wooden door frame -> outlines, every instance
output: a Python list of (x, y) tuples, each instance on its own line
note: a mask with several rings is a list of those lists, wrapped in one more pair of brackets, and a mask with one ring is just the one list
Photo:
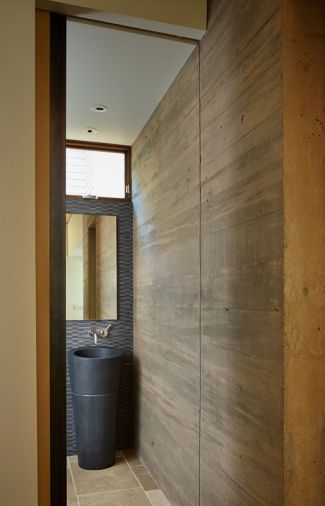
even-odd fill
[(35, 166), (36, 254), (36, 317), (37, 357), (37, 430), (38, 452), (38, 506), (48, 506), (50, 502), (50, 363), (50, 244), (50, 203), (49, 199), (50, 187), (50, 87), (50, 13), (43, 11), (36, 11), (35, 30), (35, 92), (35, 148), (36, 162)]
[(36, 230), (37, 310), (37, 379), (38, 401), (38, 506), (65, 506), (67, 501), (66, 480), (66, 362), (65, 265), (65, 162), (66, 112), (66, 17), (57, 14), (40, 11), (36, 12)]
[(50, 22), (50, 46), (51, 50), (50, 59), (50, 402), (51, 444), (51, 506), (65, 505), (67, 500), (66, 471), (66, 305), (65, 301), (66, 279), (65, 250), (66, 246), (65, 235), (65, 164), (66, 156), (65, 151), (66, 129), (66, 16), (51, 13)]

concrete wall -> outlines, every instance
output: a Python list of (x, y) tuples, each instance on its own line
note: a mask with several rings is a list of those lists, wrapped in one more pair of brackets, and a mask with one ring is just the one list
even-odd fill
[(35, 506), (37, 501), (36, 387), (35, 244), (35, 139), (34, 134), (35, 82), (35, 48), (34, 44), (35, 20), (34, 2), (30, 0), (3, 0), (1, 4), (0, 38), (1, 80), (0, 104), (1, 108), (1, 144), (0, 155), (1, 189), (0, 209), (1, 223), (1, 251), (0, 320), (1, 324), (0, 383), (1, 412), (0, 421), (1, 454), (0, 463), (0, 503), (4, 505), (18, 505)]
[(133, 146), (135, 288), (135, 350), (138, 373), (138, 445), (140, 453), (173, 504), (180, 506), (235, 504), (279, 506), (283, 495), (282, 302), (282, 197), (281, 34), (281, 4), (271, 1), (263, 2), (211, 1), (208, 32), (175, 81)]
[(248, 1), (210, 0), (208, 30), (197, 51), (186, 64), (133, 146), (135, 295), (135, 348), (138, 376), (138, 450), (174, 506), (196, 505), (287, 506), (322, 505), (324, 498), (324, 250), (324, 67), (324, 3), (320, 1)]
[(323, 505), (325, 500), (325, 304), (325, 99), (325, 3), (320, 0), (284, 0), (283, 69), (284, 80), (283, 99), (284, 139), (283, 145), (284, 161), (283, 167), (284, 187), (284, 397), (285, 421), (285, 506)]
[(282, 149), (281, 2), (272, 0), (246, 2), (215, 0), (210, 3), (210, 16), (208, 32), (201, 45), (201, 263), (202, 267), (201, 304), (201, 505), (208, 506), (227, 504), (280, 506), (283, 492), (283, 393), (282, 284)]
[(138, 393), (138, 447), (143, 458), (162, 488), (177, 506), (193, 506), (199, 503), (199, 446), (200, 342), (200, 265), (199, 236), (200, 232), (199, 127), (199, 53), (196, 49), (133, 146), (134, 258), (134, 339)]

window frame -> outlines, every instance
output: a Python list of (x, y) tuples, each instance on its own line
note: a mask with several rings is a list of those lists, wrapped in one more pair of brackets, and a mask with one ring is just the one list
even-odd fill
[[(75, 140), (67, 139), (65, 142), (65, 149), (70, 148), (84, 150), (89, 150), (110, 152), (125, 153), (125, 198), (111, 197), (99, 197), (95, 200), (103, 200), (119, 202), (130, 202), (132, 198), (132, 189), (131, 166), (131, 146), (122, 145), (105, 143), (99, 143), (87, 141)], [(80, 195), (72, 195), (65, 193), (66, 199), (70, 198), (77, 199), (82, 199), (84, 200), (88, 199)], [(126, 191), (127, 187), (129, 188), (129, 192)]]

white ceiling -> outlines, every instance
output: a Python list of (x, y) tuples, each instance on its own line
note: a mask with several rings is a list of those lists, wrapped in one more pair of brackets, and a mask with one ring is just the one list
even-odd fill
[[(131, 145), (151, 115), (184, 64), (196, 46), (182, 42), (112, 29), (73, 21), (69, 21), (67, 31), (67, 138), (73, 139)], [(109, 110), (103, 113), (92, 112), (89, 108), (96, 104), (105, 104)], [(98, 134), (90, 134), (84, 131), (88, 126), (98, 129)]]

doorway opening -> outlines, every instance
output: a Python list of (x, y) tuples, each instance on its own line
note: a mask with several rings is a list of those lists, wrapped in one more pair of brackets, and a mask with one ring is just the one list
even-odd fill
[[(81, 20), (51, 13), (51, 159), (50, 163), (51, 185), (51, 224), (50, 263), (51, 297), (50, 361), (51, 379), (51, 504), (65, 504), (67, 499), (79, 501), (81, 496), (99, 493), (116, 493), (121, 487), (119, 480), (125, 478), (145, 501), (149, 501), (143, 480), (150, 487), (154, 487), (148, 476), (142, 477), (143, 467), (132, 451), (134, 443), (134, 407), (133, 340), (132, 237), (133, 215), (132, 211), (131, 148), (134, 141), (196, 46), (196, 41), (170, 36), (158, 36), (145, 31), (109, 26), (89, 20)], [(116, 465), (121, 471), (121, 478), (98, 486), (84, 487), (77, 454), (81, 444), (80, 427), (76, 433), (76, 414), (73, 400), (74, 392), (67, 357), (71, 349), (111, 347), (122, 353), (117, 405), (117, 423), (115, 444), (117, 452)], [(77, 215), (81, 227), (74, 246), (70, 248), (73, 234), (78, 230), (71, 226)], [(82, 297), (72, 304), (70, 298), (71, 286), (79, 287)], [(66, 298), (67, 284), (72, 279), (75, 285), (71, 284)], [(66, 475), (66, 460), (68, 456), (68, 483)]]

